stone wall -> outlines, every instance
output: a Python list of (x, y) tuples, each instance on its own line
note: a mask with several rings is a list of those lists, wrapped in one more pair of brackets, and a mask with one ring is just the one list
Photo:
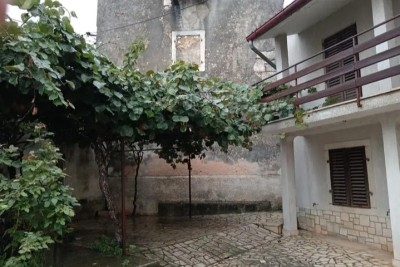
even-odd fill
[(333, 235), (348, 239), (348, 240), (370, 245), (377, 247), (377, 248), (393, 252), (391, 225), (389, 216), (383, 217), (345, 212), (334, 211), (302, 208), (298, 208), (298, 222), (300, 228), (315, 232), (319, 234), (329, 235)]
[[(245, 2), (238, 0), (203, 1), (197, 0), (174, 0), (170, 1), (154, 0), (120, 0), (116, 1), (98, 0), (97, 47), (114, 62), (121, 63), (124, 55), (133, 40), (141, 35), (146, 41), (146, 49), (138, 62), (138, 68), (144, 72), (149, 69), (160, 70), (167, 68), (172, 62), (173, 51), (178, 60), (180, 56), (197, 59), (197, 52), (204, 53), (204, 64), (202, 75), (215, 76), (236, 82), (251, 84), (271, 74), (275, 71), (252, 52), (244, 38), (282, 8), (282, 0), (257, 0)], [(193, 170), (192, 196), (194, 201), (204, 203), (267, 202), (275, 209), (281, 207), (280, 187), (279, 140), (264, 134), (253, 137), (254, 145), (252, 151), (232, 147), (227, 155), (218, 150), (208, 151), (205, 160), (196, 160), (192, 162)], [(153, 215), (158, 213), (158, 203), (170, 201), (184, 202), (188, 201), (188, 182), (186, 165), (178, 165), (176, 170), (152, 153), (147, 153), (140, 170), (138, 184), (138, 214)], [(79, 151), (73, 150), (66, 159), (69, 176), (66, 181), (75, 188), (74, 195), (82, 200), (82, 208), (84, 215), (90, 216), (105, 208), (104, 202), (98, 188), (97, 175), (92, 150)], [(119, 156), (116, 154), (109, 169), (111, 189), (118, 205), (120, 186), (120, 169)], [(126, 168), (127, 180), (127, 212), (131, 211), (134, 188), (134, 175), (135, 165), (129, 162)], [(274, 43), (267, 40), (259, 40), (254, 45), (273, 59)]]
[[(254, 0), (250, 1), (232, 0), (205, 1), (201, 0), (174, 0), (170, 1), (154, 0), (135, 0), (134, 4), (129, 0), (110, 1), (106, 0), (98, 0), (97, 43), (100, 50), (115, 62), (120, 63), (130, 44), (137, 37), (143, 37), (146, 41), (146, 50), (139, 59), (138, 67), (145, 72), (149, 69), (162, 70), (168, 67), (173, 61), (173, 51), (179, 41), (174, 39), (174, 35), (184, 32), (202, 31), (205, 37), (203, 41), (205, 49), (198, 53), (204, 53), (204, 62), (194, 61), (200, 64), (204, 63), (204, 74), (247, 84), (253, 83), (274, 73), (274, 69), (258, 57), (250, 48), (245, 38), (254, 30), (282, 9), (283, 0)], [(274, 61), (274, 43), (270, 40), (257, 40), (254, 45)], [(183, 50), (188, 49), (190, 55), (182, 57), (187, 59), (193, 56), (193, 45), (181, 45)], [(176, 51), (177, 60), (180, 54)]]

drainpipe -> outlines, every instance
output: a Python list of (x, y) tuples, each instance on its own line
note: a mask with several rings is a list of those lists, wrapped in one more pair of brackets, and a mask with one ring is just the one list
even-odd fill
[(253, 41), (254, 40), (250, 40), (248, 43), (251, 50), (254, 52), (261, 58), (266, 62), (273, 68), (276, 70), (276, 66), (275, 63), (274, 63), (260, 51), (254, 46)]

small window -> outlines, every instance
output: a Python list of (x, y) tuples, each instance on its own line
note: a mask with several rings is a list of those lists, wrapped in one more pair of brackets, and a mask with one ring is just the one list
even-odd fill
[[(323, 48), (325, 51), (325, 58), (328, 58), (348, 49), (354, 46), (357, 42), (357, 37), (354, 43), (351, 37), (357, 34), (356, 24), (354, 24), (325, 39), (323, 43)], [(345, 74), (331, 79), (326, 82), (327, 87), (332, 87), (354, 79), (356, 74), (355, 72), (350, 72)], [(352, 55), (342, 60), (338, 61), (331, 64), (326, 67), (326, 72), (328, 73), (335, 70), (347, 65), (354, 63), (354, 58)], [(339, 102), (344, 101), (356, 98), (356, 89), (352, 89), (332, 95), (331, 98), (335, 98)]]
[(172, 31), (172, 59), (174, 63), (178, 60), (182, 60), (188, 63), (194, 63), (198, 65), (200, 71), (205, 71), (205, 31)]
[(360, 147), (344, 148), (329, 150), (329, 159), (331, 183), (332, 203), (334, 205), (354, 207), (365, 208), (370, 208), (370, 196), (368, 182), (368, 180), (365, 147), (361, 145)]

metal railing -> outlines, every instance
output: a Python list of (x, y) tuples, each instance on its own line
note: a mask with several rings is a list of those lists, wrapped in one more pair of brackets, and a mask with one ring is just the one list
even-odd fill
[[(362, 43), (357, 44), (358, 37), (400, 17), (400, 14), (388, 20), (366, 30), (320, 52), (285, 69), (262, 81), (264, 82), (281, 74), (283, 75), (287, 73), (292, 69), (294, 72), (274, 82), (264, 85), (264, 93), (269, 95), (260, 99), (260, 102), (267, 103), (291, 95), (296, 95), (295, 105), (299, 105), (330, 96), (352, 89), (356, 89), (356, 98), (360, 107), (361, 87), (365, 85), (395, 76), (400, 74), (400, 64), (385, 69), (365, 76), (360, 75), (362, 69), (394, 57), (400, 55), (400, 45), (396, 45), (388, 50), (358, 60), (358, 55), (365, 50), (369, 49), (400, 36), (400, 27), (398, 26)], [(308, 88), (327, 82), (332, 79), (352, 72), (356, 73), (353, 79), (317, 92), (303, 96), (299, 96), (299, 93)], [(327, 51), (349, 40), (353, 39), (353, 46), (330, 57), (304, 68), (300, 69), (300, 65), (323, 54)], [(325, 72), (326, 67), (333, 63), (349, 58), (351, 55), (355, 58), (354, 62), (345, 65), (329, 72)], [(298, 83), (299, 79), (306, 78), (306, 76), (322, 70), (323, 74), (304, 82)], [(286, 84), (290, 84), (294, 85), (284, 90), (274, 93), (269, 92), (273, 89)]]

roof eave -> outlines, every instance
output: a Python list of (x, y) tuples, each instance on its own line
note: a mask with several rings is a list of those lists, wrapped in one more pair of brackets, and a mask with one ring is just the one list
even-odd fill
[(313, 0), (295, 0), (289, 5), (283, 9), (273, 17), (258, 28), (245, 38), (248, 42), (252, 41), (264, 34), (273, 28), (299, 10)]

